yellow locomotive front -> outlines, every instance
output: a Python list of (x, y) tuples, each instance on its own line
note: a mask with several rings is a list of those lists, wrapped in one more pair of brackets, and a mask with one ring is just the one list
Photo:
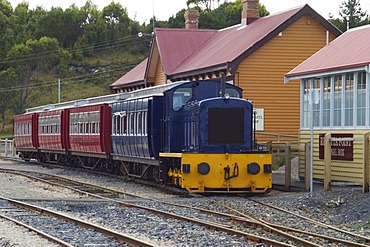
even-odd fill
[[(272, 184), (271, 161), (271, 154), (254, 153), (256, 154), (226, 154), (179, 154), (177, 158), (173, 157), (171, 158), (178, 159), (181, 163), (180, 169), (170, 169), (167, 174), (173, 179), (173, 183), (182, 188), (186, 189), (190, 192), (199, 193), (211, 192), (224, 193), (244, 193), (248, 192), (255, 193), (264, 193), (271, 189)], [(174, 154), (160, 154), (169, 158)]]
[(252, 122), (253, 106), (250, 101), (238, 98), (225, 97), (212, 98), (190, 103), (185, 107), (183, 116), (184, 124), (184, 139), (185, 143), (183, 151), (179, 153), (164, 152), (159, 154), (162, 166), (167, 168), (161, 170), (168, 178), (167, 182), (178, 186), (194, 193), (264, 193), (272, 188), (272, 156), (266, 151), (254, 149), (256, 145), (252, 138), (253, 134)]

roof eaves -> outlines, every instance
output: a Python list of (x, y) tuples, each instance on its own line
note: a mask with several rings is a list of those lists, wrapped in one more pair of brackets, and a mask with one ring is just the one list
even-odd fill
[(169, 79), (171, 80), (175, 80), (187, 77), (189, 77), (203, 74), (210, 73), (217, 71), (225, 70), (228, 68), (228, 64), (226, 62), (225, 64), (221, 64), (196, 70), (187, 71), (187, 72), (180, 73), (169, 75), (168, 76)]
[(109, 88), (110, 86), (110, 90), (114, 90), (122, 88), (126, 88), (128, 87), (142, 85), (142, 84), (144, 85), (145, 84), (145, 80), (137, 80), (139, 81), (135, 81), (122, 85), (112, 85), (114, 86), (110, 85)]
[(157, 44), (155, 32), (153, 32), (151, 44), (150, 49), (148, 56), (147, 63), (145, 68), (144, 79), (144, 80), (145, 85), (148, 77), (150, 61), (151, 61), (154, 48), (154, 44), (155, 45)]
[(284, 76), (284, 82), (285, 84), (289, 82), (291, 80), (301, 79), (312, 78), (317, 78), (335, 74), (342, 74), (359, 71), (364, 71), (369, 72), (370, 68), (370, 65), (367, 63), (363, 63), (361, 64), (349, 65), (341, 66), (330, 68), (320, 69), (309, 71), (293, 73), (289, 73), (285, 75)]
[(276, 36), (285, 29), (304, 15), (309, 14), (336, 36), (339, 36), (342, 32), (316, 12), (306, 3), (303, 8), (289, 18), (280, 25), (254, 44), (254, 45), (239, 56), (230, 63), (230, 70), (235, 73), (240, 63), (274, 37)]

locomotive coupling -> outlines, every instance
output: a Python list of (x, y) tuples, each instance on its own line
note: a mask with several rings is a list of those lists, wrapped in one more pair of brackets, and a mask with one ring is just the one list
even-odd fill
[(239, 176), (239, 167), (237, 163), (235, 163), (233, 167), (233, 170), (231, 174), (230, 171), (231, 170), (229, 165), (228, 164), (225, 168), (224, 166), (224, 179), (227, 180), (234, 178)]

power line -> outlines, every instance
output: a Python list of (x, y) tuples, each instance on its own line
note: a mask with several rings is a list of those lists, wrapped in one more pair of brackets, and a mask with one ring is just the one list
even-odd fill
[[(75, 48), (65, 49), (72, 53), (76, 51), (87, 51), (91, 49), (91, 48), (95, 51), (99, 51), (107, 49), (110, 49), (114, 47), (120, 48), (125, 47), (132, 44), (132, 42), (137, 45), (145, 43), (149, 41), (151, 41), (147, 38), (139, 38), (136, 36), (129, 36), (131, 37), (126, 37), (124, 38), (111, 41), (97, 43), (80, 47), (79, 48)], [(12, 63), (28, 61), (36, 59), (42, 57), (43, 59), (50, 57), (54, 57), (59, 55), (59, 50), (55, 49), (55, 50), (46, 51), (44, 52), (40, 52), (36, 54), (29, 54), (20, 56), (16, 59), (10, 60), (6, 60), (0, 61), (0, 64)], [(118, 47), (117, 44), (121, 44)], [(122, 42), (126, 42), (127, 43), (122, 43)], [(42, 56), (44, 55), (47, 55), (43, 57)]]
[[(61, 85), (69, 84), (75, 82), (77, 83), (90, 81), (98, 77), (100, 79), (108, 78), (117, 75), (122, 75), (122, 69), (131, 69), (137, 65), (135, 64), (131, 64), (124, 67), (122, 67), (118, 69), (109, 70), (101, 72), (98, 72), (92, 75), (91, 74), (65, 78), (62, 80)], [(0, 88), (0, 92), (5, 92), (16, 91), (26, 89), (31, 89), (43, 87), (47, 86), (51, 86), (56, 83), (54, 82), (56, 81), (45, 81), (47, 82), (43, 82), (29, 85), (22, 85), (5, 88)], [(104, 73), (104, 76), (100, 76), (98, 75), (103, 75)], [(111, 74), (106, 74), (109, 73)]]

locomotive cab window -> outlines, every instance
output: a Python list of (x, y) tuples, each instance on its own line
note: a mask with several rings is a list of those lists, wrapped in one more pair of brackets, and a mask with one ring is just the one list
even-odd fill
[(210, 145), (231, 144), (235, 145), (244, 143), (244, 112), (243, 108), (210, 108), (208, 111), (208, 142)]
[(184, 105), (189, 101), (191, 100), (192, 96), (192, 89), (190, 88), (179, 88), (173, 93), (173, 97), (172, 102), (173, 110), (177, 111)]
[(232, 88), (226, 88), (225, 92), (231, 97), (240, 98), (241, 98), (241, 97), (238, 91)]

